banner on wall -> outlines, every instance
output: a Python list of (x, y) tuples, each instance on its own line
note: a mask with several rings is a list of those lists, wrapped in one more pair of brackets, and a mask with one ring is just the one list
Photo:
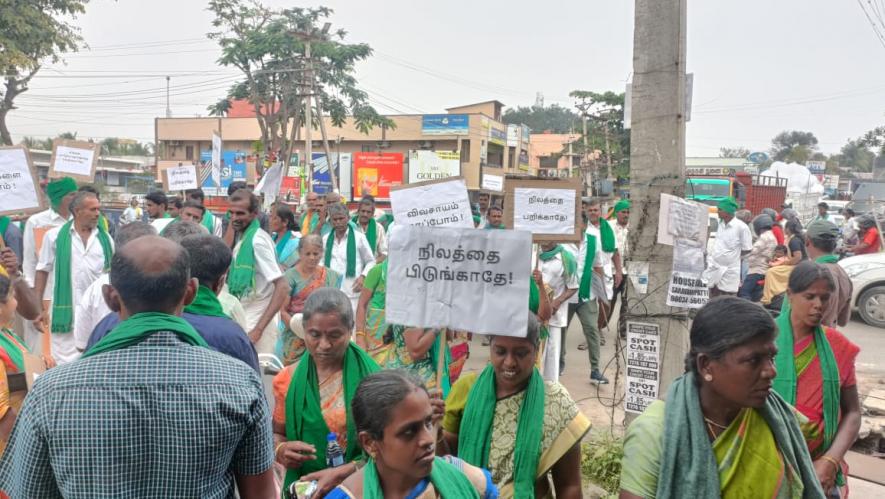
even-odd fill
[[(352, 184), (351, 175), (351, 166), (352, 158), (351, 153), (340, 153), (340, 162), (338, 159), (338, 153), (331, 153), (331, 161), (335, 168), (335, 173), (341, 195), (345, 197), (347, 201), (351, 201), (351, 188)], [(324, 153), (312, 153), (313, 161), (313, 191), (322, 194), (334, 191), (327, 158)]]
[(200, 161), (201, 165), (200, 172), (201, 188), (207, 196), (226, 196), (228, 188), (233, 181), (241, 181), (246, 182), (248, 173), (247, 161), (247, 153), (243, 151), (235, 150), (222, 151), (221, 156), (220, 181), (220, 186), (215, 183), (212, 177), (212, 150), (202, 151)]
[(439, 114), (435, 115), (422, 115), (422, 135), (469, 135), (469, 115), (465, 114)]
[(445, 151), (413, 150), (409, 152), (409, 184), (430, 180), (436, 180), (460, 175), (460, 153), (457, 151)]
[(371, 195), (377, 199), (389, 199), (391, 187), (403, 184), (403, 153), (353, 153), (353, 175), (354, 197), (359, 198), (366, 194)]

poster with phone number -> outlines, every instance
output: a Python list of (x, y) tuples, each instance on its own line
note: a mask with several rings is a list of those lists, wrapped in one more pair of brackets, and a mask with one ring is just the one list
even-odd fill
[(364, 195), (371, 195), (378, 199), (389, 199), (391, 186), (402, 185), (403, 181), (404, 157), (402, 153), (353, 153), (353, 160), (354, 198), (358, 199)]

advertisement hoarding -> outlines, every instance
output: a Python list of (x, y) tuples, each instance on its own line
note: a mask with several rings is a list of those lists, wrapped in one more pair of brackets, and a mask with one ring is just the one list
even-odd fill
[(403, 169), (404, 159), (402, 153), (379, 153), (370, 152), (366, 153), (353, 153), (353, 175), (354, 197), (358, 199), (364, 195), (368, 194), (373, 196), (377, 199), (389, 199), (390, 187), (403, 184)]
[(222, 151), (221, 156), (220, 186), (215, 183), (212, 178), (212, 150), (201, 151), (200, 164), (200, 184), (204, 192), (208, 196), (226, 196), (228, 188), (233, 181), (247, 181), (247, 165), (246, 161), (247, 155), (244, 151), (235, 150)]
[(409, 152), (409, 175), (408, 173), (409, 184), (423, 181), (441, 179), (460, 175), (460, 152), (456, 151), (445, 151), (413, 150)]
[(469, 115), (465, 114), (438, 114), (434, 115), (422, 115), (422, 135), (469, 135)]

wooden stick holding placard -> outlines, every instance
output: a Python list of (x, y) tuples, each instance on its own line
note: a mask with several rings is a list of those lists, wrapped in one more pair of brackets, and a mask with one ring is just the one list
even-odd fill
[(438, 334), (440, 335), (439, 339), (440, 345), (436, 361), (436, 386), (442, 393), (443, 379), (443, 374), (445, 366), (445, 356), (448, 346), (448, 337), (447, 339), (448, 329), (442, 328)]

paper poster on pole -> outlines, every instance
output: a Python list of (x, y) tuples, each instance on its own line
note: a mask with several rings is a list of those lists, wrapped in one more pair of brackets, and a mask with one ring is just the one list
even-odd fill
[(626, 384), (625, 411), (638, 414), (642, 413), (649, 405), (657, 399), (659, 391), (660, 352), (661, 345), (660, 326), (656, 324), (632, 322), (628, 321), (626, 327), (627, 331), (626, 364)]
[(53, 147), (48, 175), (51, 178), (58, 178), (68, 176), (72, 178), (90, 183), (94, 182), (95, 171), (100, 151), (100, 144), (82, 141), (55, 139), (53, 143)]
[(221, 186), (221, 166), (222, 144), (222, 137), (217, 133), (213, 131), (212, 139), (211, 162), (210, 176), (215, 187), (217, 188)]
[(166, 182), (165, 191), (180, 191), (200, 188), (195, 165), (184, 165), (182, 166), (167, 168), (165, 171), (165, 178)]
[(504, 191), (504, 184), (505, 176), (498, 169), (483, 168), (482, 175), (481, 190), (488, 191), (491, 193), (500, 193)]
[(29, 151), (23, 146), (12, 146), (10, 147), (0, 147), (0, 215), (17, 214), (29, 214), (45, 210), (45, 202), (38, 192), (38, 176), (30, 158)]
[(524, 337), (526, 334), (532, 247), (531, 234), (520, 231), (487, 231), (461, 228), (408, 226), (396, 224), (392, 227), (389, 242), (389, 263), (386, 296), (386, 322), (424, 328), (449, 328), (477, 333)]
[(408, 181), (410, 185), (418, 182), (441, 179), (459, 176), (461, 172), (461, 156), (459, 151), (442, 151), (420, 150), (410, 150), (408, 158)]
[(391, 206), (396, 224), (432, 227), (451, 227), (474, 228), (468, 192), (465, 179), (461, 177), (455, 177), (446, 179), (423, 182), (401, 186), (392, 187), (390, 193)]
[[(695, 212), (698, 242), (706, 243), (707, 235), (707, 227), (709, 223), (708, 207), (702, 204), (684, 200), (675, 196), (661, 193), (660, 204), (658, 215), (658, 224), (657, 243), (665, 245), (673, 245), (674, 237), (672, 231), (677, 229), (671, 229), (671, 205), (678, 202), (677, 210), (681, 209), (684, 204), (694, 205), (698, 208)], [(696, 227), (692, 223), (691, 227)]]
[(578, 193), (581, 187), (580, 180), (529, 180), (507, 179), (505, 186), (505, 194), (512, 202), (505, 204), (504, 221), (507, 228), (531, 232), (535, 242), (544, 241), (559, 241), (576, 242), (582, 240), (579, 221), (581, 205)]
[(674, 307), (698, 309), (703, 307), (709, 299), (709, 290), (706, 283), (700, 276), (674, 271), (671, 276), (669, 283), (666, 305)]

